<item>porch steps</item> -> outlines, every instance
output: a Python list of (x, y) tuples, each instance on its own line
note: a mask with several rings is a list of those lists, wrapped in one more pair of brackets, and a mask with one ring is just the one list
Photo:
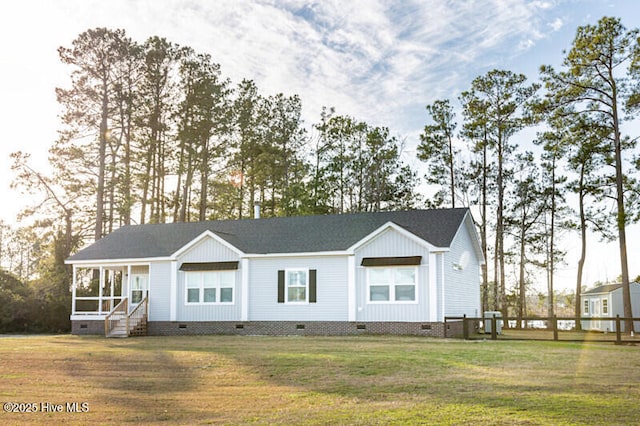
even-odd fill
[(131, 330), (128, 334), (126, 326), (127, 319), (122, 317), (106, 337), (113, 338), (125, 338), (131, 336), (139, 336), (147, 334), (147, 323), (146, 318), (143, 318), (136, 323), (132, 323), (133, 319), (130, 319), (130, 328)]

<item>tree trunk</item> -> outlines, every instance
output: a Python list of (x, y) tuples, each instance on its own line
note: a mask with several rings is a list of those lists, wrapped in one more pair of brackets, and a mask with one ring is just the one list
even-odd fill
[[(623, 310), (625, 318), (629, 318), (633, 316), (632, 311), (626, 243), (626, 230), (625, 226), (626, 220), (624, 200), (624, 195), (622, 161), (622, 150), (617, 107), (617, 93), (614, 85), (613, 92), (613, 100), (612, 105), (614, 136), (615, 164), (616, 178), (617, 225), (619, 238), (619, 246), (621, 267), (623, 302)], [(625, 320), (625, 332), (634, 333), (634, 322), (630, 319)]]
[(582, 279), (583, 272), (586, 256), (586, 228), (585, 205), (584, 206), (585, 197), (584, 178), (585, 168), (583, 164), (580, 171), (579, 190), (579, 211), (580, 221), (581, 243), (581, 254), (578, 262), (576, 290), (575, 311), (576, 322), (575, 327), (577, 331), (581, 330), (581, 323), (578, 319), (581, 315), (582, 308), (581, 301)]
[(105, 176), (106, 158), (106, 150), (108, 127), (108, 91), (106, 79), (103, 83), (101, 118), (99, 141), (98, 175), (96, 195), (96, 219), (94, 231), (94, 238), (97, 242), (103, 235), (104, 203)]
[(199, 220), (202, 221), (206, 220), (207, 208), (208, 189), (209, 167), (209, 150), (208, 141), (204, 140), (202, 143), (202, 154), (200, 168), (200, 185), (201, 189), (200, 193), (199, 216)]
[(448, 139), (449, 161), (450, 180), (451, 202), (452, 208), (455, 208), (455, 183), (454, 164), (453, 151), (452, 140), (451, 135), (447, 135)]
[(555, 258), (555, 249), (554, 240), (555, 228), (556, 200), (555, 194), (556, 190), (555, 164), (556, 160), (555, 153), (552, 159), (551, 194), (551, 205), (550, 246), (549, 270), (548, 287), (548, 317), (552, 317), (555, 315), (554, 302), (554, 280)]
[(500, 130), (499, 129), (498, 134), (497, 150), (498, 158), (497, 184), (498, 194), (497, 219), (496, 227), (495, 262), (495, 273), (496, 285), (499, 286), (498, 309), (501, 310), (504, 317), (508, 317), (508, 310), (505, 303), (506, 287), (505, 289), (504, 252), (504, 219), (503, 215), (504, 209), (504, 201), (503, 150), (504, 147)]
[(519, 284), (518, 307), (518, 319), (516, 328), (522, 328), (526, 299), (525, 273), (525, 269), (526, 227), (525, 223), (526, 217), (523, 211), (521, 219), (520, 241), (519, 254), (520, 258), (519, 267)]
[[(481, 238), (482, 251), (484, 256), (485, 263), (482, 267), (482, 275), (484, 292), (483, 299), (483, 310), (489, 310), (489, 302), (488, 269), (488, 252), (487, 229), (487, 206), (488, 202), (487, 197), (487, 175), (488, 171), (487, 166), (487, 151), (486, 128), (485, 129), (485, 135), (483, 144), (482, 189), (482, 198), (481, 207), (482, 211)], [(497, 304), (494, 295), (494, 309), (496, 308)], [(495, 296), (497, 288), (494, 288), (494, 294)]]

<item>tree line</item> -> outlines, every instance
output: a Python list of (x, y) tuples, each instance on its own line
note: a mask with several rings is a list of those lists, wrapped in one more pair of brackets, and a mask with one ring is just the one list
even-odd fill
[[(637, 29), (627, 30), (618, 18), (603, 17), (597, 24), (579, 27), (572, 45), (558, 70), (548, 65), (540, 66), (540, 82), (529, 83), (526, 76), (503, 70), (494, 70), (473, 80), (470, 88), (459, 96), (464, 123), (458, 128), (450, 99), (438, 100), (426, 107), (433, 124), (427, 125), (421, 137), (418, 157), (427, 163), (427, 181), (440, 186), (436, 199), (452, 206), (458, 203), (477, 207), (477, 219), (482, 248), (492, 272), (486, 266), (483, 271), (483, 306), (502, 311), (506, 315), (526, 316), (526, 293), (534, 273), (544, 270), (548, 287), (548, 315), (554, 315), (554, 275), (565, 254), (557, 246), (558, 236), (572, 228), (580, 232), (581, 252), (576, 280), (575, 316), (581, 315), (580, 297), (587, 246), (587, 232), (592, 231), (609, 240), (618, 242), (625, 317), (632, 317), (628, 264), (626, 226), (639, 219), (637, 174), (640, 166), (635, 148), (638, 135), (624, 135), (622, 123), (635, 120), (640, 103), (640, 42)], [(537, 156), (514, 143), (513, 136), (526, 127), (539, 129), (533, 143), (541, 148)], [(507, 265), (516, 267), (511, 280), (515, 303), (508, 311)], [(453, 143), (456, 130), (465, 145), (465, 157)], [(628, 321), (626, 330), (632, 330), (633, 324)]]
[[(230, 82), (211, 56), (155, 36), (137, 44), (124, 31), (101, 28), (84, 31), (67, 47), (59, 48), (60, 60), (70, 68), (70, 87), (55, 90), (62, 109), (60, 136), (50, 149), (51, 175), (32, 169), (27, 153), (14, 152), (15, 187), (40, 196), (41, 202), (23, 214), (37, 218), (32, 227), (16, 230), (6, 229), (0, 241), (0, 257), (18, 282), (29, 283), (32, 289), (49, 286), (68, 299), (69, 271), (62, 261), (87, 240), (96, 240), (123, 225), (252, 217), (253, 203), (260, 202), (264, 216), (282, 216), (408, 209), (424, 207), (472, 207), (487, 265), (482, 270), (482, 310), (501, 310), (507, 315), (527, 316), (527, 292), (539, 271), (544, 271), (548, 288), (548, 315), (554, 315), (554, 274), (564, 257), (556, 242), (564, 232), (580, 231), (583, 252), (576, 279), (575, 311), (578, 316), (588, 230), (619, 241), (626, 316), (630, 316), (629, 279), (626, 250), (626, 225), (638, 219), (636, 176), (640, 163), (634, 156), (635, 138), (622, 132), (622, 122), (633, 119), (640, 101), (640, 49), (637, 30), (627, 30), (619, 19), (604, 17), (595, 25), (580, 26), (559, 70), (542, 65), (538, 82), (529, 82), (526, 76), (506, 70), (493, 70), (476, 78), (457, 99), (439, 99), (426, 107), (428, 122), (420, 137), (416, 158), (424, 162), (424, 181), (435, 193), (426, 196), (418, 191), (422, 176), (402, 160), (403, 144), (387, 127), (374, 126), (325, 106), (317, 122), (307, 127), (301, 118), (302, 102), (298, 95), (264, 95), (253, 81)], [(524, 128), (537, 128), (536, 153), (524, 150), (513, 140)]]

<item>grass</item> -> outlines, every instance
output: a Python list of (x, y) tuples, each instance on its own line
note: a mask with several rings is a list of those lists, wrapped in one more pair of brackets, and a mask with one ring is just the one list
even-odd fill
[(0, 337), (0, 402), (65, 404), (69, 402), (88, 402), (88, 413), (0, 413), (0, 423), (23, 424), (47, 422), (73, 424), (119, 424), (124, 423), (163, 424), (487, 424), (633, 424), (640, 418), (640, 347), (598, 343), (498, 341), (477, 342), (409, 337), (244, 337), (235, 336), (153, 337), (121, 339), (69, 336)]

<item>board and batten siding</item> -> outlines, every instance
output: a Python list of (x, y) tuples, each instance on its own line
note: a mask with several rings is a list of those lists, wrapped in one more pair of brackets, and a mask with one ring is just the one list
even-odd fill
[[(429, 269), (429, 252), (426, 247), (408, 238), (394, 229), (389, 228), (378, 235), (357, 250), (355, 254), (356, 272), (356, 320), (363, 322), (380, 321), (389, 322), (393, 321), (410, 322), (429, 321), (429, 298), (430, 294)], [(421, 263), (418, 267), (417, 291), (417, 303), (368, 303), (367, 272), (367, 267), (361, 266), (362, 259), (366, 257), (404, 257), (406, 256), (422, 256)]]
[(185, 272), (179, 270), (182, 263), (239, 261), (238, 253), (211, 237), (207, 237), (190, 248), (177, 259), (176, 302), (176, 321), (239, 321), (241, 317), (242, 279), (241, 264), (235, 272), (235, 284), (232, 304), (186, 304)]
[[(249, 276), (248, 321), (348, 321), (348, 313), (347, 256), (337, 256), (267, 257), (256, 257), (249, 259)], [(289, 269), (303, 269), (316, 270), (316, 302), (300, 304), (278, 303), (278, 271)]]
[(481, 287), (481, 278), (480, 261), (475, 253), (471, 235), (468, 227), (469, 225), (466, 221), (460, 227), (451, 244), (450, 251), (444, 253), (443, 274), (445, 316), (459, 316), (466, 315), (470, 317), (480, 317)]
[(170, 262), (155, 262), (150, 264), (149, 269), (149, 303), (148, 307), (149, 317), (149, 321), (167, 321), (170, 317), (170, 313), (169, 309), (171, 301), (171, 293), (170, 289), (171, 281), (171, 266)]

